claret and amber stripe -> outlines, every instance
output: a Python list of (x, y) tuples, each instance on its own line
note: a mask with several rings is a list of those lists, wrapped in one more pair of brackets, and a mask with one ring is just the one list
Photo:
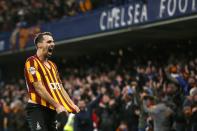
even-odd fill
[(55, 72), (55, 76), (56, 76), (58, 82), (61, 83), (63, 82), (60, 80), (60, 79), (57, 67), (56, 66), (53, 62), (49, 61), (50, 64), (53, 68)]

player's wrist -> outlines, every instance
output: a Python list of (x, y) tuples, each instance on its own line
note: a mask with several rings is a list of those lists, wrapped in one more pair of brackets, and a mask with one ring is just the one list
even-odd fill
[(55, 103), (54, 106), (56, 109), (60, 107), (61, 105), (59, 103)]

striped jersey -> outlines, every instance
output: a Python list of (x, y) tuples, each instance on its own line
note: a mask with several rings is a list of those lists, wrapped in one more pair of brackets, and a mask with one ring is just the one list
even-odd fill
[(52, 61), (48, 60), (48, 62), (50, 66), (50, 68), (45, 65), (36, 55), (35, 55), (28, 58), (25, 64), (24, 74), (25, 76), (27, 87), (29, 98), (34, 102), (43, 106), (47, 107), (51, 109), (55, 109), (53, 105), (52, 105), (48, 102), (42, 98), (40, 96), (36, 91), (34, 85), (33, 87), (33, 82), (41, 81), (43, 85), (43, 86), (54, 100), (66, 108), (68, 112), (75, 112), (75, 110), (69, 102), (68, 99), (68, 97), (64, 96), (62, 85), (56, 65)]

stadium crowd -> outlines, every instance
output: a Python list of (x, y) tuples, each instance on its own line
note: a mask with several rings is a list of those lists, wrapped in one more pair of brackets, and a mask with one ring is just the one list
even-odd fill
[(102, 8), (108, 6), (118, 5), (130, 2), (131, 0), (79, 0), (10, 0), (8, 1), (4, 0), (0, 0), (0, 32), (11, 31), (16, 27), (28, 27), (34, 25), (40, 24), (53, 21), (58, 20), (64, 17), (73, 16), (87, 12), (95, 9)]
[[(63, 58), (57, 64), (61, 73), (64, 86), (72, 98), (78, 105), (81, 111), (78, 115), (70, 114), (67, 123), (64, 127), (64, 131), (78, 131), (82, 130), (89, 131), (197, 131), (197, 59), (195, 55), (195, 50), (188, 46), (182, 45), (177, 45), (174, 49), (155, 45), (150, 45), (149, 47), (141, 48), (139, 46), (135, 48), (119, 49), (118, 51), (114, 51), (94, 56), (88, 56), (70, 60), (67, 60)], [(0, 120), (1, 122), (0, 131), (28, 131), (27, 123), (25, 120), (25, 113), (24, 111), (27, 99), (25, 84), (23, 78), (13, 83), (8, 83), (2, 82), (0, 89), (1, 102), (0, 107)]]

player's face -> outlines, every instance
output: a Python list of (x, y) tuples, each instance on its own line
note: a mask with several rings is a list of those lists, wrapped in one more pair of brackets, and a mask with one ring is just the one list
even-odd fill
[(43, 38), (42, 44), (41, 45), (42, 51), (44, 56), (50, 57), (52, 55), (54, 47), (55, 46), (53, 37), (48, 35), (44, 35)]

